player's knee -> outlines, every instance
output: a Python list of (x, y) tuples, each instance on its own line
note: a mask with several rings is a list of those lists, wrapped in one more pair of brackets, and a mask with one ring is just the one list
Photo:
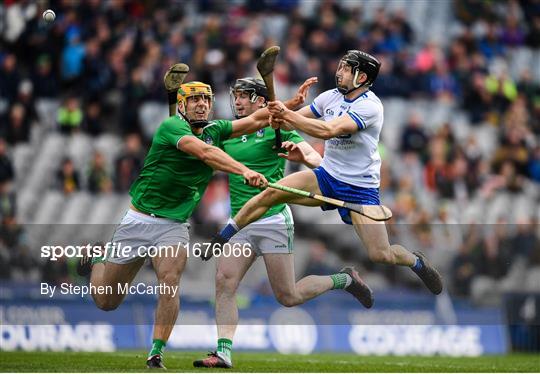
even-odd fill
[(394, 256), (393, 256), (392, 252), (386, 249), (377, 249), (379, 250), (370, 251), (368, 255), (370, 260), (373, 262), (377, 263), (386, 264), (394, 264), (395, 262)]
[(161, 275), (160, 275), (158, 279), (160, 284), (164, 284), (170, 286), (177, 286), (179, 283), (181, 274), (179, 273), (181, 272), (173, 271), (169, 271), (165, 273)]
[(221, 271), (218, 269), (216, 276), (216, 293), (220, 294), (225, 293), (231, 294), (236, 292), (238, 285), (238, 281), (230, 274), (226, 272)]
[(110, 297), (103, 297), (103, 295), (93, 295), (94, 300), (97, 307), (102, 310), (105, 311), (112, 311), (116, 309), (117, 309), (121, 302), (121, 300), (119, 299), (114, 298)]
[(275, 294), (276, 298), (280, 304), (286, 307), (293, 307), (298, 305), (301, 304), (301, 300), (295, 295), (291, 293), (282, 293), (278, 292)]

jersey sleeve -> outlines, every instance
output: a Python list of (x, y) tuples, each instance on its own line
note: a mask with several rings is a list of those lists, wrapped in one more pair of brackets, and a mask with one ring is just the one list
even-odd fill
[(361, 102), (361, 103), (353, 108), (348, 112), (349, 116), (353, 119), (358, 126), (359, 130), (362, 130), (377, 123), (380, 116), (382, 116), (382, 110), (381, 106), (374, 102), (365, 100)]
[(322, 93), (315, 98), (310, 106), (310, 109), (317, 119), (318, 118), (322, 117), (324, 113), (324, 107), (328, 100), (328, 96), (331, 95), (331, 94), (333, 90), (329, 90)]
[(220, 142), (222, 142), (230, 138), (230, 137), (232, 133), (232, 121), (228, 120), (218, 120), (214, 122), (216, 122), (219, 128), (219, 129)]
[(156, 135), (161, 143), (165, 145), (169, 145), (177, 148), (177, 144), (183, 136), (189, 135), (193, 135), (191, 129), (187, 123), (183, 121), (178, 118), (170, 118), (165, 120), (159, 128)]
[(305, 140), (294, 130), (292, 131), (283, 131), (282, 129), (281, 134), (282, 132), (282, 138), (286, 141), (290, 141), (296, 144), (300, 143), (301, 142)]

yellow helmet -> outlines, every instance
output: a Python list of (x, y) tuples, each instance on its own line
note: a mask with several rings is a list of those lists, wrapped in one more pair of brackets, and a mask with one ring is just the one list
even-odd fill
[(183, 102), (185, 108), (187, 102), (187, 98), (193, 96), (203, 95), (204, 96), (208, 96), (213, 103), (214, 97), (211, 86), (202, 82), (196, 81), (186, 83), (182, 84), (178, 90), (177, 95), (177, 102)]

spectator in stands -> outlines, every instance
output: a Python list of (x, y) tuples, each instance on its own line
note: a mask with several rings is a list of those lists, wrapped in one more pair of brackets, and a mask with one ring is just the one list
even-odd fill
[(515, 194), (522, 192), (524, 187), (525, 181), (522, 175), (517, 172), (515, 163), (509, 160), (505, 160), (500, 167), (499, 176), (502, 177), (502, 188), (508, 192), (517, 193)]
[(14, 170), (12, 162), (7, 153), (7, 144), (4, 138), (0, 138), (0, 183), (10, 182), (14, 179), (15, 175), (14, 174)]
[(540, 98), (540, 84), (534, 81), (531, 71), (527, 66), (521, 71), (519, 79), (517, 84), (517, 88), (518, 92), (526, 97), (527, 101), (528, 109), (532, 111), (534, 101), (539, 100)]
[(451, 268), (453, 291), (456, 295), (464, 296), (468, 296), (470, 292), (470, 288), (472, 280), (476, 274), (476, 263), (472, 253), (480, 244), (481, 237), (479, 231), (481, 226), (477, 225), (468, 225), (465, 240), (461, 246), (460, 246), (458, 255), (454, 259)]
[(487, 120), (489, 114), (491, 110), (494, 101), (493, 96), (487, 89), (485, 76), (482, 73), (478, 72), (473, 74), (468, 86), (467, 87), (464, 94), (464, 106), (470, 114), (472, 124), (475, 125)]
[(526, 35), (524, 30), (517, 17), (512, 14), (508, 14), (506, 18), (506, 22), (501, 32), (501, 40), (504, 44), (508, 46), (515, 47), (520, 46), (524, 44)]
[(74, 97), (70, 97), (65, 100), (64, 105), (59, 108), (57, 119), (58, 123), (60, 127), (60, 132), (64, 134), (70, 134), (74, 132), (79, 130), (83, 120), (83, 113), (80, 107), (78, 98)]
[(21, 80), (20, 76), (20, 72), (17, 68), (17, 59), (15, 55), (10, 53), (2, 57), (0, 54), (0, 63), (1, 67), (0, 72), (0, 97), (6, 99), (10, 105), (16, 98), (18, 88)]
[(1, 236), (0, 239), (0, 279), (3, 280), (8, 280), (11, 278), (11, 274), (12, 270), (11, 265), (10, 251), (2, 240)]
[(536, 147), (536, 148), (531, 154), (530, 158), (528, 162), (528, 176), (534, 181), (538, 183), (540, 183), (540, 145)]
[(481, 249), (476, 260), (476, 269), (479, 274), (484, 275), (497, 280), (503, 277), (508, 272), (513, 258), (512, 253), (515, 255), (515, 251), (514, 244), (510, 235), (509, 230), (508, 223), (500, 220), (491, 228), (493, 232), (488, 235), (486, 235), (481, 245)]
[(85, 51), (86, 51), (83, 61), (82, 81), (85, 82), (85, 86), (84, 93), (87, 99), (96, 100), (100, 99), (103, 92), (105, 92), (111, 83), (112, 78), (111, 73), (105, 58), (102, 54), (100, 44), (98, 38), (94, 38), (86, 43)]
[(496, 169), (500, 168), (503, 163), (507, 162), (511, 162), (516, 172), (522, 175), (526, 175), (527, 171), (527, 165), (529, 161), (529, 152), (525, 138), (526, 129), (522, 127), (512, 127), (503, 131), (502, 138), (500, 141), (500, 145), (494, 154), (493, 160), (493, 164)]
[(415, 64), (416, 69), (421, 73), (427, 73), (436, 67), (437, 61), (441, 61), (442, 52), (439, 47), (435, 42), (431, 41), (426, 44), (422, 50), (416, 55)]
[(485, 36), (480, 41), (478, 45), (479, 49), (484, 55), (488, 60), (490, 60), (496, 57), (503, 55), (504, 51), (504, 47), (500, 40), (498, 33), (497, 26), (493, 21), (487, 25), (487, 32)]
[(474, 185), (474, 177), (468, 171), (468, 161), (463, 154), (460, 152), (453, 158), (448, 166), (448, 174), (441, 175), (437, 181), (437, 189), (441, 197), (448, 199), (455, 199), (461, 206), (465, 206), (473, 191)]
[(512, 237), (512, 242), (509, 246), (509, 251), (513, 254), (528, 259), (532, 257), (535, 250), (540, 249), (540, 240), (535, 231), (539, 225), (534, 224), (530, 219), (526, 218), (527, 219), (521, 219), (516, 226), (517, 228), (517, 233)]
[[(17, 223), (16, 212), (16, 195), (12, 184), (9, 179), (5, 180), (0, 179), (0, 266), (3, 270), (0, 270), (0, 279), (4, 279), (12, 277), (16, 268), (21, 272), (28, 274), (32, 270), (36, 268), (37, 263), (30, 254), (27, 247), (24, 247), (23, 237), (25, 237), (22, 226)], [(1, 148), (6, 146), (0, 138), (0, 153), (2, 152)]]
[(75, 170), (74, 165), (72, 159), (66, 158), (62, 161), (61, 168), (57, 171), (56, 180), (57, 188), (61, 190), (64, 194), (68, 195), (79, 190), (80, 190), (80, 180), (78, 171)]
[[(122, 96), (122, 107), (125, 108), (141, 108), (140, 107), (147, 95), (147, 91), (146, 87), (143, 83), (143, 73), (141, 67), (136, 67), (131, 73), (130, 78), (126, 85), (125, 89), (123, 90), (124, 94)], [(122, 134), (127, 134), (141, 131), (140, 126), (138, 112), (137, 110), (122, 110), (120, 116), (120, 125)]]
[(515, 83), (507, 73), (503, 71), (499, 75), (491, 74), (486, 79), (485, 86), (487, 91), (494, 97), (493, 108), (499, 113), (504, 112), (513, 101), (517, 98), (518, 94), (517, 88)]
[(111, 192), (113, 188), (112, 181), (106, 169), (105, 160), (104, 156), (99, 152), (95, 152), (90, 167), (88, 178), (88, 187), (89, 191), (96, 194), (99, 193), (107, 193)]
[(540, 267), (540, 239), (536, 235), (535, 244), (530, 253), (529, 256), (528, 262), (531, 268), (538, 267)]
[(35, 123), (39, 120), (37, 111), (35, 106), (35, 102), (33, 94), (33, 85), (30, 80), (23, 80), (20, 84), (18, 90), (17, 102), (24, 106), (28, 121), (31, 123)]
[(13, 145), (20, 142), (28, 142), (30, 138), (30, 131), (31, 125), (29, 117), (27, 113), (23, 104), (16, 102), (18, 103), (13, 104), (8, 111), (7, 126), (4, 128), (5, 134), (4, 133), (5, 138), (9, 144)]
[(129, 189), (132, 183), (137, 177), (143, 165), (144, 159), (144, 152), (142, 148), (141, 139), (138, 134), (131, 134), (126, 136), (125, 143), (125, 147), (123, 152), (117, 159), (115, 163), (116, 166), (115, 171), (115, 190), (118, 192), (127, 192)]
[(16, 218), (16, 196), (15, 191), (13, 188), (13, 184), (8, 181), (3, 181), (5, 182), (0, 182), (0, 221), (1, 225), (7, 225), (14, 222)]
[(453, 76), (449, 71), (447, 66), (445, 62), (436, 64), (434, 73), (429, 75), (429, 92), (431, 96), (437, 98), (438, 100), (452, 102), (459, 94), (457, 82)]
[(104, 130), (102, 122), (101, 107), (98, 101), (91, 101), (86, 105), (83, 123), (82, 127), (85, 132), (95, 137), (101, 134)]
[[(451, 169), (448, 160), (450, 161), (453, 141), (452, 137), (444, 131), (439, 131), (439, 133), (430, 140), (429, 147), (429, 159), (425, 166), (424, 175), (426, 185), (430, 190), (442, 192), (451, 179)], [(442, 195), (446, 195), (445, 191)]]
[(538, 49), (539, 47), (540, 49), (540, 15), (536, 15), (532, 20), (532, 23), (529, 28), (529, 32), (527, 35), (526, 39), (526, 43), (529, 47)]
[(404, 126), (401, 138), (400, 150), (404, 153), (411, 152), (417, 154), (422, 160), (426, 160), (427, 155), (426, 152), (429, 139), (424, 129), (423, 130), (422, 120), (418, 112), (413, 112), (409, 117), (407, 124)]
[(373, 87), (374, 92), (377, 92), (378, 97), (384, 97), (395, 96), (398, 92), (402, 93), (402, 89), (400, 84), (401, 78), (393, 73), (393, 60), (383, 55), (377, 56), (377, 57), (381, 63), (381, 67), (376, 81)]
[(85, 47), (81, 42), (81, 38), (80, 31), (76, 28), (69, 28), (66, 32), (66, 45), (62, 53), (62, 59), (61, 72), (62, 78), (67, 88), (72, 88), (74, 89), (79, 88), (80, 79), (83, 71), (83, 62), (86, 52)]
[(400, 38), (403, 38), (403, 41), (408, 44), (412, 43), (414, 40), (414, 31), (413, 29), (407, 20), (407, 14), (404, 8), (400, 8), (394, 12), (390, 25), (392, 25), (396, 28)]
[(53, 71), (51, 59), (49, 55), (41, 55), (36, 62), (36, 69), (32, 75), (32, 81), (34, 88), (35, 98), (43, 98), (56, 99), (59, 92), (58, 81)]

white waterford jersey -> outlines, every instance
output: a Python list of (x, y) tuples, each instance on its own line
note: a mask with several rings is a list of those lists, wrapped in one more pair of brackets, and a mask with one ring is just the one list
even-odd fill
[(331, 89), (317, 96), (311, 105), (311, 109), (316, 117), (328, 121), (340, 116), (349, 115), (357, 124), (360, 130), (355, 133), (336, 137), (325, 141), (325, 151), (321, 166), (331, 175), (338, 180), (353, 185), (366, 188), (379, 188), (381, 159), (377, 149), (379, 138), (383, 123), (383, 106), (379, 98), (373, 92), (368, 91), (353, 100), (349, 100), (336, 89)]

